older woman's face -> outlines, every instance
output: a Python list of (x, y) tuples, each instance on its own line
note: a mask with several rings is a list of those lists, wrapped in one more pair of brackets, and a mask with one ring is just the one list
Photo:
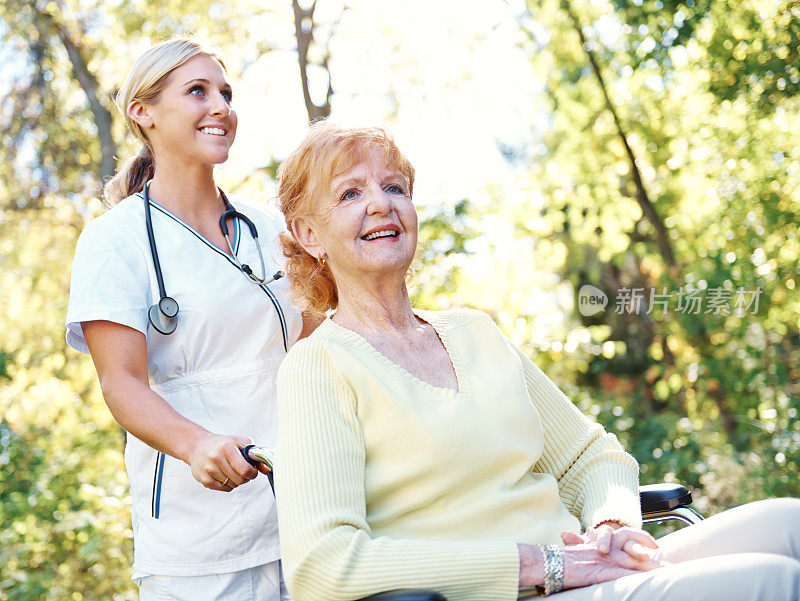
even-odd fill
[(402, 173), (386, 164), (382, 150), (374, 148), (364, 159), (346, 172), (334, 177), (317, 201), (315, 214), (310, 221), (313, 237), (319, 246), (318, 256), (324, 254), (335, 276), (358, 276), (396, 272), (403, 278), (413, 258), (417, 242), (417, 214), (410, 195), (409, 183)]

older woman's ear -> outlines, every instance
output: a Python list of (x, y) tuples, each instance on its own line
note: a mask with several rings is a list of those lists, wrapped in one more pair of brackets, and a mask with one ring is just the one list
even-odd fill
[(319, 259), (325, 256), (325, 250), (318, 240), (316, 235), (313, 229), (306, 219), (299, 217), (292, 220), (289, 226), (292, 233), (296, 239), (305, 250), (314, 257)]

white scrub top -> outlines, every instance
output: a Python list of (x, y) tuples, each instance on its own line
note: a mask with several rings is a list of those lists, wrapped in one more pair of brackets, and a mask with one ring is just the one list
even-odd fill
[[(301, 316), (287, 299), (288, 283), (284, 278), (263, 287), (249, 281), (228, 255), (151, 198), (152, 222), (166, 293), (179, 303), (178, 325), (173, 335), (161, 335), (148, 322), (148, 310), (160, 297), (146, 232), (142, 193), (128, 197), (86, 225), (78, 241), (72, 269), (66, 338), (69, 345), (82, 352), (88, 352), (80, 323), (84, 321), (107, 320), (128, 326), (146, 334), (150, 386), (183, 416), (217, 434), (250, 436), (258, 445), (274, 448), (277, 427), (275, 375), (287, 347), (297, 340), (302, 328)], [(209, 490), (194, 479), (187, 464), (155, 450), (128, 433), (124, 459), (131, 484), (134, 543), (134, 574), (189, 576), (233, 572), (280, 559), (274, 496), (263, 474), (228, 493)], [(255, 223), (270, 278), (283, 264), (276, 237), (285, 226), (280, 212), (269, 214), (235, 203), (235, 207)], [(232, 240), (238, 257), (260, 277), (260, 264), (255, 243), (246, 225), (237, 219)]]

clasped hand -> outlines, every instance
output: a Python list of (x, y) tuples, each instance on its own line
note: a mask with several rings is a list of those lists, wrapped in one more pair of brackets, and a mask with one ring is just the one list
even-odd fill
[[(607, 524), (602, 524), (595, 528), (590, 528), (582, 535), (569, 532), (562, 533), (564, 566), (564, 578), (563, 583), (565, 589), (576, 588), (613, 580), (642, 571), (647, 571), (666, 565), (662, 558), (655, 539), (645, 531), (628, 527), (613, 527)], [(543, 568), (540, 561), (530, 561), (532, 553), (541, 553), (533, 550), (534, 546), (520, 544), (521, 562), (520, 587), (542, 584)]]

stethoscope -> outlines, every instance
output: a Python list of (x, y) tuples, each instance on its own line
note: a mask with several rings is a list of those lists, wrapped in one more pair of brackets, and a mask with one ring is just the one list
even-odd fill
[[(282, 277), (284, 272), (278, 271), (268, 280), (262, 250), (255, 225), (247, 216), (235, 210), (222, 190), (219, 190), (226, 209), (219, 219), (220, 228), (230, 250), (230, 256), (241, 272), (253, 283), (261, 287), (268, 295), (274, 306), (279, 317), (285, 350), (287, 349), (286, 332), (286, 327), (282, 310), (279, 302), (265, 285)], [(179, 305), (175, 299), (168, 296), (166, 292), (156, 246), (153, 230), (148, 189), (149, 182), (145, 182), (143, 190), (146, 226), (150, 248), (160, 296), (160, 300), (149, 308), (148, 315), (150, 324), (160, 333), (164, 335), (172, 334), (176, 330)], [(247, 264), (241, 263), (234, 250), (231, 242), (227, 223), (228, 219), (239, 220), (245, 223), (250, 231), (258, 252), (262, 276), (258, 277)]]

